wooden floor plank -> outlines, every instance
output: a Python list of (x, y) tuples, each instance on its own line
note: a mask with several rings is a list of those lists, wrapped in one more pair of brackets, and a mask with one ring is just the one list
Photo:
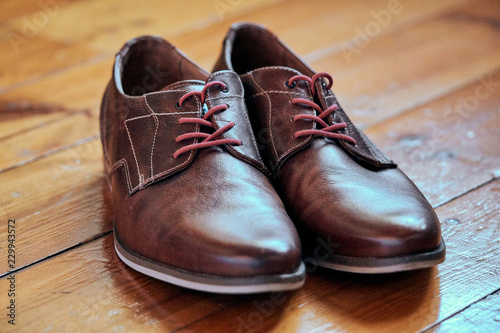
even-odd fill
[(407, 26), (370, 42), (364, 47), (356, 49), (356, 53), (346, 57), (344, 51), (314, 62), (313, 67), (318, 70), (327, 71), (332, 74), (335, 81), (333, 88), (343, 106), (355, 122), (364, 126), (379, 122), (400, 112), (415, 107), (442, 96), (476, 79), (500, 68), (500, 31), (497, 23), (500, 19), (500, 1), (478, 1), (451, 9), (413, 25)]
[[(45, 329), (55, 331), (98, 327), (103, 330), (121, 329), (128, 332), (140, 331), (146, 327), (151, 331), (168, 331), (179, 328), (185, 331), (220, 332), (251, 331), (287, 332), (326, 331), (354, 331), (359, 332), (416, 331), (459, 312), (469, 305), (500, 288), (500, 224), (492, 222), (497, 219), (500, 206), (500, 179), (438, 209), (438, 214), (443, 223), (443, 234), (448, 247), (447, 261), (438, 268), (387, 275), (357, 275), (324, 270), (319, 270), (309, 275), (304, 288), (296, 292), (247, 296), (231, 296), (211, 295), (186, 290), (146, 277), (124, 266), (114, 253), (111, 234), (16, 273), (17, 289), (21, 291), (16, 302), (23, 311), (19, 318), (21, 331), (31, 332)], [(0, 290), (5, 290), (8, 281), (4, 277), (0, 282)]]
[[(500, 77), (500, 2), (489, 0), (401, 1), (402, 11), (390, 16), (388, 25), (381, 25), (380, 13), (388, 9), (389, 1), (285, 1), (279, 0), (180, 2), (153, 0), (143, 7), (130, 0), (34, 0), (21, 1), (5, 0), (0, 2), (0, 110), (0, 219), (16, 218), (16, 268), (28, 267), (16, 273), (18, 316), (17, 327), (21, 332), (196, 331), (212, 332), (235, 331), (247, 332), (406, 331), (498, 330), (499, 317), (500, 261)], [(309, 272), (305, 287), (299, 291), (275, 295), (227, 296), (194, 292), (149, 278), (125, 266), (115, 255), (111, 232), (113, 216), (110, 194), (102, 172), (102, 153), (98, 136), (98, 112), (102, 92), (111, 75), (113, 55), (126, 39), (142, 34), (159, 34), (175, 44), (201, 65), (210, 70), (229, 25), (235, 21), (253, 21), (266, 25), (317, 69), (331, 72), (336, 82), (333, 88), (351, 117), (414, 180), (437, 209), (448, 250), (447, 262), (435, 268), (405, 273), (366, 276), (322, 270)], [(0, 229), (0, 275), (7, 273), (6, 226)], [(26, 36), (27, 27), (45, 14), (51, 18), (39, 27), (32, 37)], [(6, 305), (7, 275), (0, 279), (0, 302)], [(11, 32), (28, 39), (15, 53)], [(58, 2), (52, 17), (43, 4)], [(216, 5), (229, 4), (228, 11), (219, 15)], [(376, 29), (364, 42), (359, 32)], [(10, 331), (6, 320), (1, 320), (0, 332)]]
[[(81, 133), (94, 132), (90, 135), (98, 135), (98, 129), (96, 121), (101, 95), (110, 76), (113, 58), (108, 56), (105, 61), (78, 67), (57, 76), (49, 77), (37, 83), (11, 91), (0, 96), (0, 103), (30, 103), (35, 105), (43, 103), (53, 107), (62, 107), (70, 109), (87, 109), (91, 110), (91, 116), (81, 124), (85, 130)], [(379, 104), (380, 98), (378, 90), (372, 97), (372, 91), (365, 86), (358, 84), (365, 81), (362, 73), (356, 75), (356, 80), (352, 80), (349, 76), (355, 68), (365, 71), (367, 63), (354, 63), (348, 67), (341, 66), (337, 73), (342, 78), (339, 87), (341, 97), (346, 90), (358, 97), (352, 97), (352, 100), (361, 100), (370, 101), (376, 110), (368, 116), (373, 120), (375, 116), (383, 118), (387, 114), (397, 114), (409, 106), (406, 91), (400, 92), (396, 90), (383, 93), (387, 98), (399, 101), (391, 109), (385, 109), (383, 100)], [(381, 69), (391, 66), (396, 75), (402, 75), (406, 69), (407, 64), (403, 62), (394, 64), (392, 59), (385, 57), (377, 57), (377, 64), (370, 60), (370, 73), (366, 77), (373, 79), (375, 87), (378, 79), (372, 76), (378, 75)], [(436, 68), (433, 78), (433, 84), (437, 84), (447, 79), (455, 85), (474, 78), (482, 73), (483, 68), (477, 71), (468, 69), (460, 71), (460, 77), (446, 78), (451, 73), (446, 69)], [(47, 151), (54, 150), (74, 142), (75, 137), (71, 136), (56, 137), (50, 135), (51, 127), (39, 127), (39, 136), (54, 141), (43, 144)], [(436, 95), (433, 85), (421, 85), (419, 91), (412, 89), (410, 94), (421, 94), (414, 99), (414, 104), (422, 103)], [(412, 56), (413, 51), (403, 49), (395, 43), (391, 44), (390, 48), (386, 48), (382, 38), (380, 43), (374, 42), (367, 47), (373, 44), (381, 51), (398, 54), (402, 52), (404, 56)], [(349, 109), (350, 99), (345, 106), (352, 118), (361, 125), (370, 120), (360, 115), (359, 109)], [(476, 64), (481, 63), (482, 54), (478, 52), (473, 56), (460, 58), (460, 61)], [(413, 34), (409, 36), (406, 29), (400, 38), (407, 37), (416, 44), (421, 40), (420, 35)], [(18, 150), (44, 153), (35, 147), (30, 147), (32, 141), (28, 141), (24, 147), (17, 148)], [(13, 165), (22, 161), (24, 156), (17, 151), (11, 151), (7, 155), (19, 157), (13, 161)], [(414, 86), (412, 78), (405, 74), (397, 80), (403, 80), (406, 84)], [(0, 131), (3, 125), (14, 129), (17, 125), (16, 121), (5, 124), (0, 124)], [(277, 13), (270, 10), (264, 13), (259, 12), (263, 19), (267, 17), (267, 12)], [(187, 39), (186, 45), (195, 44), (192, 39)], [(469, 48), (461, 44), (464, 50), (455, 50), (459, 53)], [(485, 65), (491, 67), (498, 59)], [(58, 92), (49, 95), (47, 91)], [(26, 156), (27, 161), (33, 156)], [(335, 59), (327, 58), (335, 63)], [(448, 26), (451, 24), (439, 23)], [(431, 34), (430, 28), (426, 30)], [(216, 45), (221, 45), (219, 40)], [(434, 23), (429, 25), (433, 28)], [(475, 58), (476, 62), (470, 60)]]
[(12, 19), (18, 17), (28, 17), (34, 13), (42, 9), (40, 5), (40, 1), (36, 0), (26, 0), (22, 1), (12, 0), (3, 0), (0, 4), (0, 22), (4, 22)]
[[(35, 160), (45, 155), (49, 155), (62, 146), (54, 144), (59, 138), (64, 138), (63, 142), (77, 144), (84, 142), (89, 138), (98, 136), (95, 134), (98, 126), (98, 119), (87, 110), (79, 110), (67, 112), (59, 112), (59, 116), (57, 120), (47, 122), (40, 126), (28, 128), (24, 131), (18, 132), (0, 139), (0, 143), (3, 150), (0, 162), (0, 173), (4, 172), (10, 168), (16, 167)], [(22, 137), (22, 142), (19, 141)]]
[(9, 138), (17, 136), (21, 138), (22, 134), (34, 129), (45, 126), (47, 124), (61, 120), (64, 115), (59, 114), (64, 112), (70, 114), (73, 112), (78, 112), (83, 110), (72, 110), (66, 109), (45, 103), (39, 103), (35, 104), (20, 101), (22, 102), (0, 102), (0, 142)]
[(337, 331), (362, 332), (415, 332), (450, 316), (496, 290), (500, 287), (500, 224), (497, 219), (500, 208), (500, 181), (496, 181), (438, 209), (437, 212), (442, 222), (443, 234), (447, 247), (447, 260), (437, 268), (411, 272), (385, 275), (358, 275), (322, 270), (310, 275), (303, 290), (285, 295), (287, 300), (278, 306), (275, 301), (273, 312), (266, 316), (266, 310), (271, 309), (269, 296), (246, 301), (219, 312), (187, 327), (184, 331), (222, 332), (240, 329), (244, 332), (252, 331), (283, 332)]
[[(297, 53), (304, 56), (308, 59), (318, 59), (338, 50), (343, 43), (350, 44), (356, 36), (356, 27), (364, 27), (374, 21), (377, 15), (388, 15), (388, 1), (374, 1), (366, 0), (351, 2), (314, 0), (306, 2), (299, 0), (292, 0), (254, 12), (238, 16), (230, 20), (211, 25), (205, 29), (198, 30), (172, 38), (171, 41), (205, 68), (212, 69), (222, 45), (222, 41), (231, 24), (238, 21), (259, 23), (264, 25), (286, 43)], [(426, 0), (418, 2), (405, 2), (397, 12), (388, 16), (380, 33), (376, 38), (397, 30), (404, 26), (431, 16), (457, 4), (457, 1), (438, 1)]]
[(18, 37), (12, 37), (10, 38), (0, 39), (0, 48), (3, 50), (2, 55), (2, 62), (0, 65), (0, 93), (13, 88), (16, 84), (26, 80), (33, 79), (52, 73), (79, 63), (86, 59), (96, 56), (96, 53), (91, 51), (88, 47), (77, 45), (72, 45), (62, 42), (58, 42), (42, 37), (35, 38), (19, 45), (11, 40)]
[(395, 118), (370, 128), (365, 133), (382, 148), (384, 152), (394, 159), (430, 200), (433, 205), (439, 205), (495, 177), (500, 177), (500, 129), (500, 71), (495, 74), (488, 75), (474, 83), (454, 93)]
[[(138, 6), (134, 1), (106, 0), (90, 0), (70, 2), (66, 0), (43, 0), (28, 4), (26, 15), (5, 19), (2, 23), (4, 27), (0, 29), (4, 38), (0, 38), (0, 46), (3, 51), (3, 60), (0, 64), (0, 92), (13, 85), (64, 69), (98, 56), (113, 56), (126, 40), (145, 34), (160, 34), (169, 38), (231, 17), (241, 12), (245, 12), (272, 5), (280, 0), (266, 1), (260, 0), (244, 1), (235, 6), (231, 6), (219, 16), (215, 2), (195, 1), (172, 2), (157, 0), (148, 2), (148, 6)], [(11, 1), (0, 4), (0, 12), (11, 10), (18, 6)], [(71, 34), (67, 34), (70, 26)], [(79, 17), (85, 18), (74, 20)]]
[[(369, 129), (367, 133), (388, 155), (392, 157), (417, 184), (434, 205), (439, 205), (499, 175), (500, 171), (500, 155), (497, 148), (500, 144), (500, 133), (497, 128), (500, 121), (500, 98), (499, 87), (492, 91), (486, 96), (488, 82), (500, 82), (500, 72), (477, 82), (453, 94)], [(77, 186), (67, 200), (92, 198), (90, 210), (99, 211), (105, 208), (103, 201), (105, 197), (98, 186), (88, 183), (78, 184), (88, 173), (96, 182), (102, 171), (100, 140), (95, 139), (90, 143), (78, 146), (50, 157), (0, 175), (0, 179), (12, 179), (7, 187), (0, 188), (0, 198), (11, 216), (22, 218), (31, 216), (32, 211), (25, 211), (26, 205), (39, 211), (45, 211), (51, 201), (38, 203), (28, 195), (21, 198), (12, 197), (12, 193), (17, 192), (25, 193), (27, 187), (35, 185), (53, 191), (55, 201), (68, 190), (64, 182), (54, 182), (50, 177), (51, 173), (65, 167), (65, 161), (71, 165), (80, 160), (81, 171), (71, 184)], [(33, 255), (25, 257), (24, 265), (36, 261), (51, 253), (59, 252), (91, 236), (87, 234), (80, 235), (81, 224), (86, 220), (85, 211), (80, 211), (78, 206), (69, 206), (67, 210), (74, 220), (80, 222), (67, 225), (66, 216), (59, 216), (50, 209), (44, 212), (45, 216), (53, 216), (53, 223), (45, 226), (39, 224), (36, 217), (31, 217), (24, 223), (27, 229), (32, 229), (32, 225), (51, 230), (55, 229), (57, 235), (71, 234), (76, 237), (60, 240), (56, 235), (52, 242), (47, 243), (43, 251), (37, 250), (37, 242), (26, 246), (25, 250)], [(40, 151), (53, 140), (62, 136), (81, 135), (80, 131), (88, 131), (89, 136), (97, 125), (94, 115), (90, 117), (85, 113), (77, 113), (66, 118), (64, 126), (58, 127), (60, 123), (50, 124), (39, 130), (33, 130), (32, 143), (31, 147), (40, 147)], [(464, 99), (473, 96), (479, 100), (477, 106), (466, 113), (456, 106)], [(24, 143), (16, 145), (15, 138), (5, 140), (5, 147), (19, 154), (23, 151)], [(110, 230), (110, 220), (96, 221), (96, 228), (91, 229), (95, 234)], [(22, 176), (25, 172), (34, 175), (26, 180)], [(14, 157), (19, 161), (28, 157)], [(54, 136), (42, 133), (60, 133)], [(110, 213), (101, 217), (110, 219)], [(480, 92), (481, 100), (476, 95), (476, 91)], [(21, 137), (31, 137), (27, 133)], [(11, 201), (18, 204), (11, 206)]]
[[(17, 243), (16, 263), (17, 267), (25, 266), (111, 230), (113, 217), (109, 191), (103, 177), (102, 168), (102, 151), (99, 141), (95, 140), (83, 145), (0, 175), (0, 215), (3, 221), (9, 219), (17, 219)], [(7, 271), (7, 251), (0, 251), (0, 275)], [(4, 242), (7, 238), (7, 227), (0, 229), (1, 248), (5, 249)]]
[[(15, 274), (17, 294), (16, 299), (17, 309), (16, 332), (167, 332), (186, 325), (224, 307), (233, 298), (189, 291), (145, 276), (130, 269), (119, 260), (114, 252), (112, 235), (108, 235), (100, 239), (93, 241), (21, 272)], [(4, 278), (0, 280), (0, 290), (8, 290), (8, 279)], [(0, 320), (0, 331), (5, 332), (9, 327), (6, 320)], [(23, 235), (19, 230), (18, 235)]]
[[(4, 35), (9, 38), (0, 39), (0, 45), (5, 55), (0, 67), (0, 90), (23, 81), (36, 78), (56, 70), (62, 70), (97, 55), (113, 55), (127, 39), (142, 34), (159, 34), (171, 41), (208, 69), (212, 67), (224, 36), (230, 24), (236, 21), (251, 21), (265, 24), (291, 45), (300, 55), (317, 52), (324, 53), (331, 49), (336, 50), (340, 44), (351, 41), (356, 36), (353, 27), (363, 27), (388, 11), (388, 3), (384, 1), (358, 1), (354, 3), (335, 3), (316, 0), (307, 6), (300, 0), (273, 3), (245, 2), (233, 7), (222, 7), (219, 20), (214, 20), (210, 26), (198, 29), (208, 24), (197, 23), (198, 16), (190, 17), (189, 29), (175, 30), (176, 22), (160, 16), (166, 12), (171, 12), (173, 16), (179, 8), (171, 8), (171, 4), (164, 2), (157, 3), (159, 17), (134, 13), (135, 17), (134, 22), (119, 19), (119, 17), (128, 17), (132, 9), (124, 4), (122, 8), (115, 3), (99, 1), (96, 6), (93, 0), (87, 0), (77, 5), (57, 0), (46, 0), (54, 7), (50, 13), (45, 13), (44, 8), (38, 3), (33, 10), (42, 12), (3, 22), (9, 27), (4, 29)], [(439, 2), (427, 0), (419, 3), (408, 3), (401, 6), (401, 12), (387, 17), (381, 34), (437, 12), (457, 3), (449, 0)], [(102, 24), (113, 25), (114, 29), (108, 29), (102, 34), (103, 25), (90, 22), (80, 29), (81, 35), (76, 34), (55, 40), (51, 33), (51, 28), (59, 32), (60, 25), (67, 23), (69, 17), (83, 7), (89, 12), (87, 17), (97, 18), (104, 12), (116, 8), (120, 14), (116, 21)], [(33, 16), (51, 14), (47, 24), (39, 27), (35, 26), (33, 36), (26, 34), (26, 26), (33, 21)], [(104, 47), (92, 48), (88, 40), (105, 34), (113, 35), (107, 38)], [(300, 24), (290, 25), (289, 17), (300, 17)], [(216, 7), (214, 2), (211, 8), (207, 2), (208, 14), (212, 14)], [(15, 4), (8, 2), (0, 6), (11, 7)], [(16, 66), (21, 61), (24, 66)], [(285, 11), (289, 15), (281, 15)], [(317, 37), (309, 38), (313, 34)]]
[[(132, 0), (90, 0), (83, 3), (77, 1), (61, 9), (60, 15), (55, 16), (43, 31), (43, 35), (58, 41), (64, 41), (71, 40), (88, 46), (93, 50), (97, 50), (101, 52), (114, 52), (122, 46), (123, 42), (131, 38), (145, 34), (161, 34), (171, 36), (180, 35), (195, 29), (199, 29), (242, 12), (254, 10), (259, 7), (273, 5), (283, 0), (274, 0), (270, 1), (260, 0), (222, 2), (232, 8), (225, 11), (218, 10), (217, 2), (192, 0), (178, 1), (171, 1), (155, 0), (149, 1), (147, 5), (140, 5)], [(74, 25), (71, 36), (66, 32), (64, 28)], [(79, 20), (76, 26), (73, 21), (75, 17), (81, 17), (86, 19)]]
[(479, 332), (500, 332), (500, 291), (498, 291), (473, 304), (468, 308), (427, 331), (425, 332), (454, 332), (458, 333)]

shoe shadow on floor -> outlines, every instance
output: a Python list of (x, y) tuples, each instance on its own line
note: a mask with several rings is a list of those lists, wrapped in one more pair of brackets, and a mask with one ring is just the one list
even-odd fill
[[(161, 331), (171, 331), (185, 328), (191, 330), (189, 325), (203, 318), (204, 331), (235, 331), (247, 332), (260, 331), (265, 328), (269, 329), (280, 320), (281, 312), (285, 310), (293, 292), (252, 294), (253, 295), (233, 295), (215, 294), (195, 291), (173, 285), (150, 277), (136, 271), (129, 267), (120, 260), (115, 252), (112, 234), (108, 234), (103, 244), (102, 251), (112, 284), (111, 299), (100, 299), (98, 303), (116, 303), (109, 307), (123, 310), (122, 315), (133, 321), (136, 326)], [(112, 201), (108, 200), (105, 206), (104, 216), (112, 218), (113, 213)], [(108, 184), (103, 181), (102, 191), (105, 198), (110, 197)]]
[[(290, 296), (293, 292), (277, 293), (268, 293), (249, 295), (232, 295), (214, 294), (190, 290), (161, 281), (139, 273), (122, 263), (114, 252), (111, 236), (104, 246), (103, 252), (106, 254), (114, 290), (118, 297), (109, 301), (121, 303), (114, 306), (129, 311), (138, 325), (145, 325), (158, 328), (162, 331), (171, 331), (184, 328), (191, 330), (190, 324), (194, 323), (203, 318), (203, 331), (216, 331), (220, 332), (231, 331), (251, 332), (264, 326), (269, 328), (279, 321), (282, 311), (286, 309)], [(197, 331), (198, 327), (193, 330)]]
[(436, 267), (417, 270), (387, 274), (359, 274), (339, 272), (321, 268), (309, 276), (309, 284), (323, 285), (322, 290), (329, 290), (316, 300), (329, 311), (332, 323), (350, 331), (368, 331), (372, 332), (381, 331), (385, 332), (391, 331), (391, 327), (397, 328), (405, 327), (409, 331), (418, 331), (434, 323), (438, 316), (440, 308), (440, 286), (439, 273)]
[[(341, 272), (320, 268), (309, 274), (304, 287), (294, 292), (257, 294), (253, 295), (229, 295), (215, 294), (193, 291), (151, 278), (128, 267), (117, 256), (113, 247), (113, 237), (109, 235), (103, 245), (103, 251), (113, 286), (115, 297), (104, 301), (117, 302), (113, 307), (125, 309), (127, 317), (138, 325), (145, 325), (165, 331), (181, 329), (202, 329), (206, 331), (239, 331), (243, 332), (266, 331), (281, 327), (280, 323), (287, 322), (286, 329), (326, 326), (358, 331), (386, 331), (393, 327), (407, 327), (409, 331), (418, 331), (435, 322), (438, 316), (440, 307), (440, 285), (437, 267), (391, 274), (357, 274)], [(315, 318), (321, 318), (321, 322), (314, 322)], [(110, 191), (105, 185), (103, 191)], [(112, 210), (111, 203), (106, 208)]]

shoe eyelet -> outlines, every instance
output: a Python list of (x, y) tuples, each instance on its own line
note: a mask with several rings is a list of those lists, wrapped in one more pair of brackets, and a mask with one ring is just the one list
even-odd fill
[(174, 160), (175, 159), (173, 155), (170, 156), (171, 160)]
[(292, 89), (296, 87), (296, 82), (294, 81), (290, 86), (288, 79), (286, 82), (285, 80), (285, 85), (288, 89)]
[(182, 107), (179, 103), (179, 101), (178, 101), (175, 106), (177, 109), (181, 109)]
[(290, 121), (293, 122), (295, 121), (293, 116), (292, 118), (291, 116)]
[(222, 87), (221, 92), (226, 93), (229, 91), (229, 86), (228, 85), (224, 83), (225, 84), (225, 88), (223, 88)]

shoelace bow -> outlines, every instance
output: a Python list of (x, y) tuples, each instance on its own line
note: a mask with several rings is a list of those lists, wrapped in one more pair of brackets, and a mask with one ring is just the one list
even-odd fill
[[(191, 132), (180, 135), (174, 141), (178, 143), (187, 139), (198, 138), (203, 139), (203, 141), (185, 146), (179, 149), (173, 154), (172, 158), (175, 159), (179, 156), (189, 151), (202, 148), (228, 144), (235, 145), (242, 145), (241, 141), (234, 139), (224, 139), (220, 138), (221, 135), (236, 125), (232, 122), (228, 123), (211, 134), (200, 132)], [(179, 124), (198, 124), (215, 129), (212, 123), (208, 120), (214, 113), (227, 110), (229, 106), (226, 104), (221, 104), (210, 109), (204, 114), (202, 118), (186, 118), (184, 117), (179, 119)], [(207, 83), (201, 91), (192, 91), (185, 94), (179, 99), (178, 106), (181, 107), (186, 99), (192, 96), (198, 96), (200, 99), (202, 107), (205, 103), (207, 89), (213, 86), (219, 86), (223, 91), (227, 91), (227, 87), (222, 81), (213, 81), (208, 83)]]
[[(294, 133), (294, 138), (305, 136), (313, 135), (337, 139), (346, 141), (356, 145), (355, 139), (350, 136), (332, 132), (334, 131), (347, 128), (346, 122), (329, 125), (323, 120), (339, 108), (336, 104), (335, 104), (324, 110), (318, 104), (303, 98), (295, 98), (290, 101), (294, 104), (303, 104), (313, 108), (318, 112), (318, 115), (301, 114), (295, 115), (292, 119), (293, 121), (306, 119), (314, 121), (322, 126), (322, 128), (318, 129), (301, 130)], [(325, 78), (328, 80), (328, 84), (325, 88), (329, 90), (333, 83), (332, 77), (327, 73), (323, 72), (319, 72), (311, 78), (304, 75), (296, 75), (290, 78), (286, 83), (287, 87), (294, 88), (297, 80), (303, 80), (309, 82), (314, 97), (317, 97), (315, 85), (316, 81), (321, 78)]]

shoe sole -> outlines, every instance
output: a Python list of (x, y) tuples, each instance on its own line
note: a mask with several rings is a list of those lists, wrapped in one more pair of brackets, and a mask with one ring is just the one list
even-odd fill
[(144, 274), (163, 281), (179, 286), (195, 290), (214, 293), (229, 294), (248, 294), (269, 292), (295, 290), (303, 286), (305, 279), (305, 265), (302, 263), (296, 271), (290, 274), (272, 275), (262, 275), (247, 277), (231, 277), (194, 273), (154, 262), (129, 251), (122, 245), (121, 245), (114, 232), (114, 238), (115, 250), (119, 258), (127, 265), (133, 269)]
[(338, 255), (330, 255), (328, 259), (324, 261), (315, 260), (314, 264), (326, 268), (346, 272), (366, 274), (375, 274), (390, 273), (413, 270), (430, 267), (442, 263), (445, 259), (446, 250), (443, 239), (439, 246), (432, 251), (424, 253), (398, 257), (382, 258), (361, 258)]

